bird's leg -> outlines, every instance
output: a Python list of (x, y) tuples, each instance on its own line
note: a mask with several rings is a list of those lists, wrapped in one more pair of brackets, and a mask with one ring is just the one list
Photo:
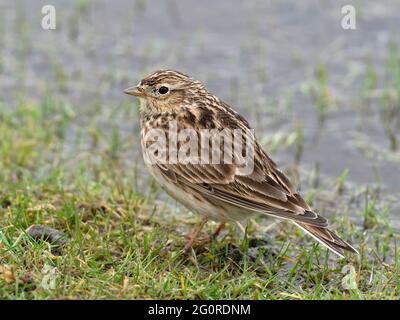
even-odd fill
[(212, 235), (210, 240), (212, 241), (216, 239), (220, 233), (224, 228), (226, 223), (224, 222), (222, 222), (222, 224), (221, 222), (215, 231)]
[(208, 219), (207, 217), (203, 217), (201, 222), (200, 223), (196, 228), (192, 234), (189, 240), (186, 244), (184, 250), (184, 254), (187, 255), (188, 255), (192, 247), (194, 242), (198, 236), (205, 224), (207, 223)]
[(192, 243), (198, 244), (202, 244), (202, 245), (210, 243), (216, 240), (216, 239), (225, 226), (226, 223), (224, 221), (222, 224), (221, 222), (213, 233), (203, 238), (198, 238)]

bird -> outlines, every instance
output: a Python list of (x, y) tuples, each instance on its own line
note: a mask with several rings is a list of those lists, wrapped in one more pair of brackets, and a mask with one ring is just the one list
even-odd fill
[[(214, 239), (229, 221), (239, 223), (257, 215), (264, 215), (289, 220), (335, 254), (343, 258), (345, 251), (358, 254), (356, 249), (329, 229), (328, 220), (315, 212), (304, 200), (285, 175), (259, 144), (248, 121), (228, 104), (209, 91), (203, 83), (183, 73), (170, 69), (156, 70), (142, 79), (137, 85), (127, 88), (123, 92), (139, 99), (141, 146), (146, 165), (150, 173), (167, 193), (191, 211), (201, 215), (201, 221), (191, 235), (184, 248), (185, 254), (190, 254), (193, 246), (207, 221), (212, 220), (220, 223), (213, 236)], [(252, 160), (243, 161), (243, 149), (226, 149), (217, 144), (216, 150), (210, 150), (210, 143), (201, 144), (198, 140), (191, 144), (192, 149), (201, 149), (194, 151), (184, 148), (188, 141), (187, 136), (198, 138), (204, 132), (221, 132), (225, 130), (247, 132), (239, 137), (240, 141), (252, 141)], [(201, 161), (193, 155), (199, 154), (205, 150), (204, 154), (210, 158), (216, 153), (217, 161)], [(186, 131), (183, 141), (172, 135), (171, 127), (175, 128), (177, 136)], [(230, 155), (233, 160), (225, 161), (221, 154)]]

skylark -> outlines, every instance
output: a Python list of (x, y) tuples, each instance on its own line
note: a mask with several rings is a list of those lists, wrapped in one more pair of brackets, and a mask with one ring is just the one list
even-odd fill
[[(123, 92), (140, 98), (140, 113), (142, 148), (146, 164), (153, 177), (168, 193), (192, 211), (197, 212), (202, 216), (202, 220), (185, 246), (185, 253), (189, 252), (196, 238), (205, 224), (210, 219), (221, 222), (216, 232), (217, 234), (227, 221), (241, 221), (258, 214), (262, 214), (290, 220), (336, 254), (343, 257), (344, 250), (357, 253), (353, 247), (328, 229), (328, 221), (318, 214), (305, 202), (286, 177), (264, 151), (255, 139), (248, 122), (227, 104), (208, 91), (202, 83), (182, 73), (171, 70), (159, 70), (142, 79), (137, 86), (128, 88)], [(232, 130), (215, 145), (209, 142), (203, 143), (202, 133), (212, 131), (214, 135), (225, 130)], [(244, 144), (238, 149), (226, 147), (223, 143), (227, 144), (238, 130), (246, 133), (239, 136), (238, 141)], [(243, 145), (251, 145), (252, 157), (245, 158)], [(176, 129), (175, 135), (171, 133), (171, 128)], [(201, 154), (206, 157), (195, 157)]]

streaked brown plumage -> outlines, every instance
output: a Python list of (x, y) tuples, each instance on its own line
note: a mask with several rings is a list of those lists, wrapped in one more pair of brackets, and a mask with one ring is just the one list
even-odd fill
[[(148, 164), (149, 171), (167, 192), (191, 210), (199, 213), (204, 217), (202, 222), (185, 249), (190, 248), (195, 238), (208, 218), (222, 222), (243, 220), (259, 213), (290, 220), (338, 255), (343, 256), (343, 250), (358, 253), (353, 247), (329, 230), (327, 220), (313, 211), (297, 192), (286, 177), (264, 151), (256, 141), (254, 147), (254, 171), (244, 174), (242, 168), (235, 163), (203, 164), (159, 163)], [(144, 78), (137, 86), (126, 89), (125, 93), (139, 97), (142, 134), (142, 149), (146, 148), (143, 138), (150, 129), (168, 130), (168, 124), (172, 121), (176, 121), (179, 130), (186, 129), (194, 129), (197, 133), (201, 129), (250, 129), (248, 122), (228, 105), (212, 94), (199, 82), (179, 72), (171, 70), (160, 70)]]

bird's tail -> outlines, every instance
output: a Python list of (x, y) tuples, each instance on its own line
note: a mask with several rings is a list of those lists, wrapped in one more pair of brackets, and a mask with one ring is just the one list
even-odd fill
[(344, 257), (344, 250), (346, 250), (353, 253), (358, 254), (358, 251), (348, 243), (343, 240), (339, 237), (333, 232), (326, 228), (313, 226), (308, 224), (300, 223), (295, 222), (295, 224), (322, 244), (330, 250), (341, 257)]

